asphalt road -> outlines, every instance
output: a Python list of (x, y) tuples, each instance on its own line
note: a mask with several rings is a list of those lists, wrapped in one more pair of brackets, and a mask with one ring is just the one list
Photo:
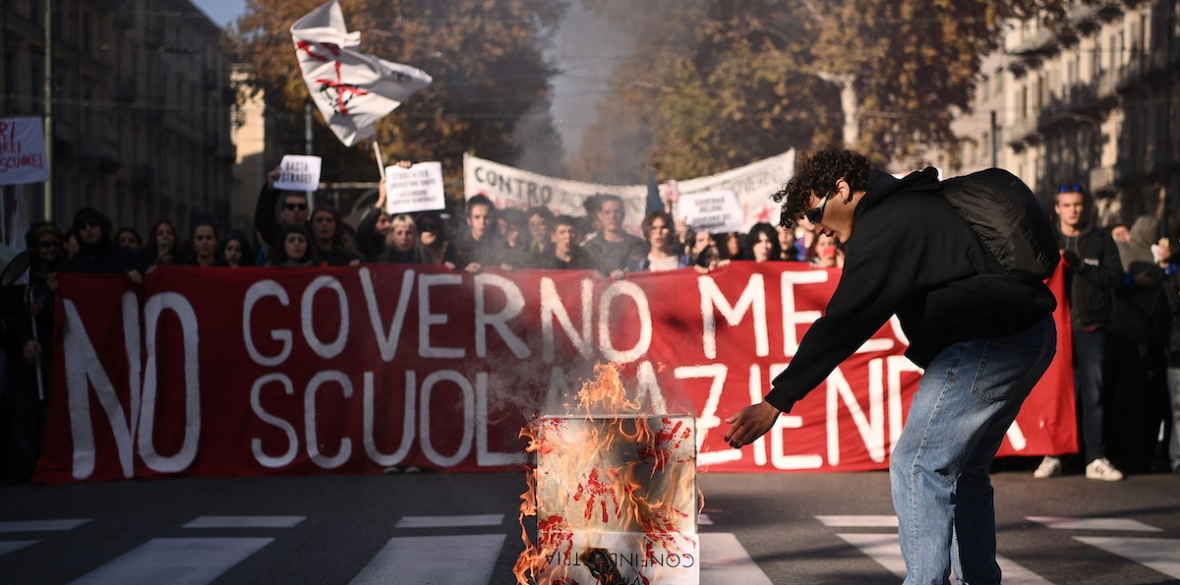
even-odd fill
[[(512, 584), (511, 568), (523, 546), (517, 515), (526, 477), (521, 473), (465, 474), (420, 473), (395, 475), (185, 479), (46, 486), (0, 487), (0, 583), (5, 584), (292, 584), (314, 585), (380, 583)], [(902, 582), (886, 472), (836, 474), (703, 474), (698, 478), (704, 501), (700, 543), (701, 585), (737, 583), (894, 584)], [(1000, 552), (1007, 583), (1092, 585), (1180, 583), (1180, 475), (1143, 475), (1108, 484), (1075, 475), (1036, 481), (1028, 470), (995, 473)]]

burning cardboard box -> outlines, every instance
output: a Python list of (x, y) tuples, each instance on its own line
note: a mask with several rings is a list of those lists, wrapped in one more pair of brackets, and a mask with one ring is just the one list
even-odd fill
[(699, 540), (697, 536), (698, 493), (696, 484), (695, 419), (690, 415), (622, 415), (542, 417), (536, 427), (537, 470), (536, 475), (537, 544), (533, 571), (538, 584), (567, 585), (629, 584), (656, 585), (697, 585), (699, 581)]

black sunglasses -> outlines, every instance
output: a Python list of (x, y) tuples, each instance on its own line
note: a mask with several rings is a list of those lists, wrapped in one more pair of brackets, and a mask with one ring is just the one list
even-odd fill
[(437, 228), (434, 224), (424, 223), (418, 225), (418, 232), (435, 232)]
[(302, 211), (307, 209), (307, 204), (300, 204), (288, 203), (284, 205), (287, 211)]
[(51, 248), (59, 246), (60, 242), (56, 240), (51, 241), (41, 241), (38, 243), (39, 247), (44, 248)]
[(805, 213), (804, 216), (807, 220), (809, 222), (813, 224), (819, 224), (822, 220), (827, 202), (830, 198), (831, 195), (824, 197), (820, 204)]
[(1077, 192), (1079, 193), (1083, 192), (1082, 186), (1078, 184), (1074, 184), (1070, 185), (1059, 185), (1059, 193), (1073, 192)]
[(101, 226), (101, 221), (94, 219), (84, 221), (81, 225), (82, 228), (96, 228)]

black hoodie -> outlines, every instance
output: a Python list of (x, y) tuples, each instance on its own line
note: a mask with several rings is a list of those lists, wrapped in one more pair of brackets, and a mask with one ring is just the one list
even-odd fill
[(787, 369), (775, 378), (765, 401), (786, 412), (828, 376), (840, 364), (896, 314), (910, 345), (905, 355), (920, 367), (926, 367), (944, 348), (961, 341), (1012, 334), (1027, 329), (1053, 311), (1057, 302), (1044, 284), (1032, 285), (1001, 276), (999, 264), (984, 248), (968, 224), (942, 195), (935, 169), (928, 168), (899, 179), (874, 169), (866, 192), (854, 213), (854, 231), (846, 245), (843, 275), (822, 317), (813, 323)]

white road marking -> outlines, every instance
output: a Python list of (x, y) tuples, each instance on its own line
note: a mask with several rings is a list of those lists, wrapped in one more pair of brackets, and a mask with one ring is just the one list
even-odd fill
[(390, 540), (349, 584), (353, 585), (431, 585), (444, 583), (448, 585), (486, 585), (490, 580), (506, 536), (502, 534), (492, 535), (438, 536), (420, 537), (398, 537)]
[(400, 519), (395, 528), (428, 528), (451, 527), (496, 526), (502, 525), (504, 516), (500, 514), (490, 514), (486, 515), (446, 516), (407, 516)]
[(1074, 537), (1074, 539), (1099, 548), (1141, 564), (1173, 578), (1180, 579), (1180, 540), (1174, 539), (1097, 537)]
[(184, 525), (183, 528), (290, 528), (295, 526), (306, 518), (303, 516), (200, 516)]
[(892, 515), (830, 515), (828, 516), (816, 516), (817, 519), (826, 526), (835, 527), (871, 527), (894, 528), (898, 528), (898, 520), (896, 516)]
[(712, 525), (713, 523), (711, 519), (707, 514), (701, 513), (698, 516), (698, 526)]
[(1098, 530), (1127, 531), (1160, 532), (1160, 529), (1132, 519), (1116, 518), (1086, 518), (1064, 517), (1037, 517), (1027, 517), (1028, 520), (1039, 523), (1051, 529), (1074, 530)]
[(0, 541), (0, 557), (12, 552), (14, 552), (38, 542), (34, 540), (29, 540), (27, 541)]
[(10, 521), (0, 522), (0, 533), (21, 532), (62, 531), (70, 530), (90, 521), (90, 519), (57, 519), (53, 520), (44, 520)]
[(231, 567), (254, 553), (274, 540), (270, 538), (161, 538), (154, 539), (135, 549), (128, 552), (74, 581), (71, 585), (156, 585), (164, 583), (171, 585), (207, 585)]
[[(873, 559), (896, 576), (904, 579), (907, 573), (897, 534), (854, 533), (856, 534), (837, 534), (837, 536), (861, 550), (866, 555)], [(997, 559), (1004, 577), (1003, 582), (1008, 585), (1053, 585), (1049, 581), (1018, 564), (997, 554)], [(952, 582), (958, 581), (952, 575)]]
[(770, 580), (759, 567), (732, 533), (703, 533), (698, 535), (700, 539), (700, 585), (730, 585), (738, 582), (744, 585), (772, 585)]

